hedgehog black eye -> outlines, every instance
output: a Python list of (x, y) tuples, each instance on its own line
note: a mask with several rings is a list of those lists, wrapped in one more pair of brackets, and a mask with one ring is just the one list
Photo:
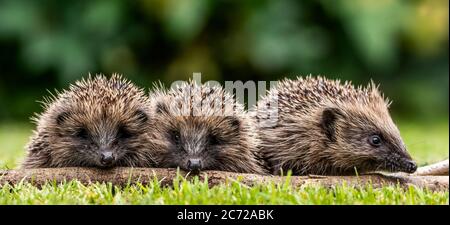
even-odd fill
[(208, 137), (208, 141), (210, 145), (217, 145), (221, 144), (221, 142), (220, 138), (219, 138), (215, 135), (211, 135)]
[(369, 144), (375, 147), (377, 147), (381, 146), (382, 142), (382, 140), (380, 136), (378, 135), (373, 135), (369, 137)]
[(127, 139), (132, 137), (132, 136), (131, 132), (124, 127), (120, 127), (118, 131), (117, 136), (120, 139)]
[(83, 139), (87, 139), (89, 135), (87, 130), (84, 128), (80, 128), (76, 131), (75, 136), (78, 138)]
[(171, 138), (176, 145), (179, 145), (181, 143), (181, 139), (180, 134), (179, 132), (174, 130), (175, 131), (170, 131), (170, 134)]

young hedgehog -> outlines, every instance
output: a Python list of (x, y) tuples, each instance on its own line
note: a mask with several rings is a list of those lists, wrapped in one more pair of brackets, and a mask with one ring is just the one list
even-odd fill
[[(389, 101), (384, 99), (373, 82), (365, 88), (355, 88), (349, 81), (342, 84), (338, 81), (330, 80), (320, 77), (309, 77), (293, 80), (286, 79), (279, 82), (277, 87), (273, 89), (262, 99), (257, 103), (257, 111), (253, 114), (258, 122), (258, 134), (261, 140), (260, 149), (272, 173), (278, 174), (282, 171), (292, 170), (294, 175), (316, 174), (321, 175), (341, 175), (380, 170), (389, 171), (401, 171), (411, 173), (415, 171), (417, 166), (408, 153), (397, 128), (392, 120), (388, 111)], [(270, 104), (278, 104), (278, 107), (270, 107)], [(276, 122), (267, 118), (276, 118)]]
[(148, 123), (150, 101), (145, 93), (130, 82), (124, 79), (119, 75), (115, 74), (109, 79), (102, 75), (78, 81), (67, 90), (52, 97), (44, 102), (45, 111), (34, 119), (37, 124), (37, 128), (27, 148), (28, 154), (23, 164), (23, 168), (62, 167), (94, 167), (103, 168), (117, 166), (129, 166), (142, 167), (151, 166), (153, 161), (150, 152), (146, 150), (152, 148), (145, 131), (149, 129)]
[(224, 171), (261, 174), (265, 173), (258, 160), (257, 151), (258, 140), (254, 131), (254, 121), (246, 112), (243, 106), (235, 101), (232, 95), (225, 92), (221, 87), (205, 85), (199, 85), (193, 82), (185, 82), (166, 92), (159, 88), (151, 94), (152, 104), (152, 115), (151, 120), (153, 129), (149, 131), (149, 135), (155, 143), (155, 159), (158, 167), (178, 167), (184, 170), (196, 173), (201, 170), (219, 170)]

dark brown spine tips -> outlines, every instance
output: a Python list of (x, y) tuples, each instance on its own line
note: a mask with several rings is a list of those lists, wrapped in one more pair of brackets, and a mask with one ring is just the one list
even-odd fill
[(147, 113), (146, 113), (142, 110), (138, 110), (135, 112), (135, 116), (139, 122), (144, 123), (146, 123), (148, 121), (148, 117)]
[(63, 112), (61, 113), (56, 117), (56, 121), (57, 125), (61, 126), (67, 119), (70, 115), (71, 114), (67, 112)]
[(156, 113), (159, 114), (168, 113), (169, 111), (169, 110), (166, 105), (167, 104), (165, 104), (162, 102), (158, 102), (156, 106)]
[(239, 129), (241, 125), (241, 121), (235, 116), (226, 116), (226, 118), (229, 122), (231, 126), (232, 127), (238, 130)]

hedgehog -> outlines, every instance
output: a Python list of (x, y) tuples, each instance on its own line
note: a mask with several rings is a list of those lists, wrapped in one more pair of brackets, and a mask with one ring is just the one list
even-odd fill
[(254, 130), (254, 121), (245, 110), (243, 105), (234, 100), (234, 96), (223, 90), (220, 85), (198, 84), (194, 80), (173, 85), (171, 89), (166, 91), (162, 85), (157, 86), (151, 94), (152, 107), (151, 122), (154, 129), (150, 130), (149, 136), (154, 142), (156, 147), (154, 157), (158, 168), (178, 168), (193, 173), (197, 173), (203, 170), (214, 170), (245, 173), (253, 173), (262, 174), (266, 173), (260, 162), (257, 149), (258, 139)]
[(391, 102), (381, 94), (377, 85), (372, 81), (365, 87), (355, 87), (348, 81), (342, 83), (338, 80), (331, 80), (320, 76), (314, 77), (310, 75), (304, 78), (299, 76), (296, 80), (285, 79), (278, 82), (277, 86), (268, 91), (267, 95), (260, 99), (251, 113), (257, 122), (257, 130), (260, 141), (259, 150), (270, 172), (274, 174), (282, 174), (290, 170), (293, 175), (350, 175), (378, 171), (413, 173), (417, 168), (416, 164), (408, 153), (399, 131), (391, 118), (388, 109)]
[(38, 125), (27, 146), (27, 155), (22, 165), (25, 168), (83, 167), (109, 168), (114, 166), (149, 167), (153, 165), (152, 153), (147, 149), (152, 149), (145, 130), (150, 129), (149, 124), (150, 100), (145, 92), (118, 74), (113, 74), (109, 79), (103, 75), (96, 75), (93, 79), (89, 73), (88, 79), (84, 78), (71, 85), (69, 89), (55, 94), (43, 100), (44, 112), (36, 115), (32, 120)]

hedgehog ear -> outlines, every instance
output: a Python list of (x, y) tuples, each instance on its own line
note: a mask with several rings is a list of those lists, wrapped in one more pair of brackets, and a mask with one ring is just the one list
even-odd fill
[(342, 115), (339, 109), (335, 108), (325, 108), (323, 112), (322, 113), (321, 126), (327, 137), (330, 141), (335, 141), (336, 139), (336, 119), (341, 115)]
[(69, 117), (70, 113), (66, 112), (64, 112), (60, 113), (56, 118), (56, 121), (57, 125), (61, 126), (67, 119)]

